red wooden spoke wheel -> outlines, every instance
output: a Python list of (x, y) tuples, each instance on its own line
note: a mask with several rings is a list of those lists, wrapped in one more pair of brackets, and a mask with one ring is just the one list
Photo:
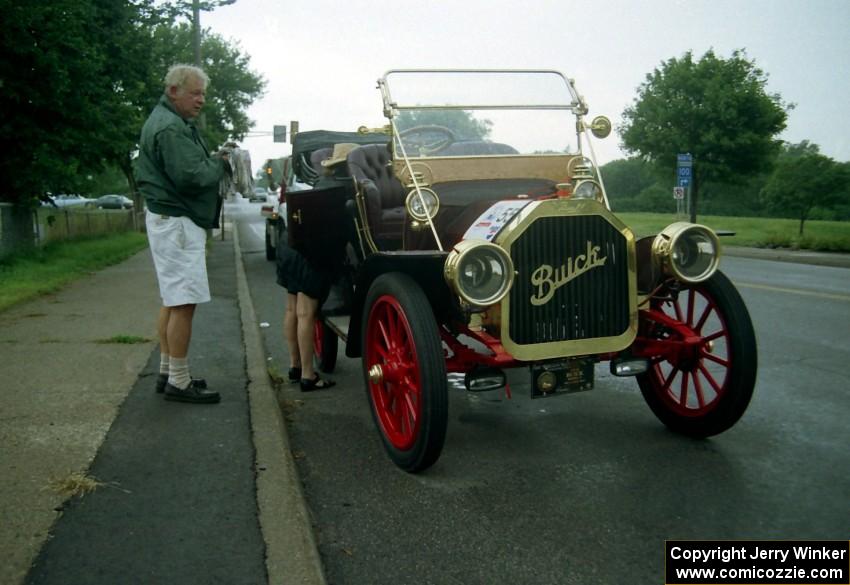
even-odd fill
[(754, 388), (757, 366), (757, 348), (751, 320), (741, 297), (730, 281), (721, 273), (704, 282), (682, 286), (681, 290), (664, 297), (664, 292), (651, 301), (650, 310), (642, 313), (641, 336), (636, 344), (644, 355), (651, 355), (649, 372), (637, 377), (643, 396), (657, 417), (674, 431), (701, 438), (723, 432), (735, 424), (747, 409)]
[(395, 273), (380, 276), (371, 286), (364, 309), (363, 360), (365, 378), (373, 415), (390, 458), (400, 467), (408, 471), (421, 471), (434, 463), (441, 453), (447, 422), (447, 380), (444, 359), (436, 322), (427, 299), (421, 289), (410, 277)]
[(314, 359), (317, 369), (325, 373), (332, 373), (336, 365), (338, 350), (338, 338), (335, 332), (328, 326), (324, 320), (317, 318), (314, 325)]

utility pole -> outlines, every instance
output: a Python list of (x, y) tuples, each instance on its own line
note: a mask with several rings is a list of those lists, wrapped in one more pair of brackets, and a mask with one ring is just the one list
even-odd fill
[[(194, 65), (202, 69), (201, 38), (201, 34), (200, 11), (211, 11), (218, 7), (233, 4), (237, 0), (206, 0), (202, 2), (201, 0), (192, 0), (192, 16), (191, 20), (192, 24), (193, 52)], [(202, 111), (197, 120), (197, 126), (202, 129), (205, 127), (205, 118)]]
[(200, 18), (200, 4), (199, 0), (193, 0), (192, 5), (193, 14), (192, 19), (193, 40), (194, 62), (195, 66), (201, 67), (201, 41)]
[[(211, 11), (218, 7), (235, 3), (236, 0), (205, 0), (202, 7), (201, 0), (192, 0), (192, 37), (194, 65), (202, 69), (201, 40), (201, 33), (200, 14), (201, 10)], [(205, 125), (205, 115), (203, 110), (196, 119), (196, 124), (199, 129), (204, 129)], [(222, 208), (221, 223), (221, 239), (224, 240), (224, 213)], [(208, 228), (207, 233), (208, 240), (212, 237), (212, 230)]]

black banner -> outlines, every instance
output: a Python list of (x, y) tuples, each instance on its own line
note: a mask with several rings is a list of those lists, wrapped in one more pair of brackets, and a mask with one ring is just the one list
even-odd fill
[(666, 541), (665, 552), (665, 585), (712, 585), (716, 584), (735, 585), (850, 585), (850, 541), (800, 541), (784, 540), (780, 541), (744, 540), (738, 541)]

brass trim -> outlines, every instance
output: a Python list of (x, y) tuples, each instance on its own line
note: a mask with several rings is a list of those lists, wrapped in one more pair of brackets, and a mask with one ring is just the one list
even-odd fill
[(589, 128), (591, 132), (596, 138), (603, 139), (610, 135), (612, 129), (612, 125), (609, 119), (604, 116), (596, 116), (591, 122)]
[[(513, 284), (515, 273), (514, 265), (510, 256), (504, 248), (484, 240), (470, 239), (461, 241), (452, 248), (445, 262), (443, 271), (444, 279), (457, 296), (471, 305), (478, 307), (485, 307), (493, 305), (501, 301), (509, 292)], [(499, 291), (490, 298), (480, 300), (471, 298), (462, 288), (459, 284), (459, 271), (461, 262), (469, 253), (480, 249), (493, 249), (504, 261), (506, 271), (503, 283)]]
[[(602, 201), (602, 188), (598, 181), (591, 179), (583, 179), (578, 181), (572, 191), (572, 195), (577, 199), (590, 199), (600, 201)], [(579, 190), (586, 184), (592, 184), (596, 186), (596, 196), (592, 197), (579, 197)]]
[(629, 314), (629, 326), (621, 335), (609, 337), (581, 340), (553, 342), (538, 344), (517, 344), (510, 336), (510, 300), (513, 289), (501, 300), (501, 340), (504, 347), (515, 359), (522, 361), (533, 361), (553, 358), (581, 356), (620, 351), (631, 345), (637, 334), (638, 319), (637, 298), (637, 273), (634, 233), (602, 203), (592, 200), (553, 199), (533, 202), (520, 211), (497, 236), (495, 243), (499, 245), (511, 256), (511, 246), (528, 228), (537, 218), (548, 217), (579, 216), (601, 216), (626, 238), (628, 270)]
[[(436, 216), (440, 207), (440, 199), (436, 192), (432, 189), (427, 187), (420, 187), (419, 192), (414, 188), (409, 192), (405, 199), (405, 208), (408, 215), (415, 220), (426, 224)], [(420, 197), (420, 192), (423, 200), (426, 192), (432, 194), (436, 203), (433, 214), (428, 213), (427, 208), (424, 214), (418, 214), (413, 211), (413, 207), (414, 199)]]
[[(563, 182), (567, 175), (567, 167), (570, 160), (578, 156), (574, 154), (552, 154), (548, 155), (486, 155), (447, 157), (427, 157), (427, 165), (430, 175), (428, 183), (432, 186), (441, 183), (455, 181), (526, 178), (531, 179), (547, 179), (555, 183)], [(393, 163), (396, 176), (405, 178), (410, 175), (405, 169), (405, 162), (397, 159)], [(415, 167), (425, 166), (421, 159), (413, 159), (410, 164)]]
[[(359, 238), (364, 257), (371, 253), (378, 252), (377, 246), (372, 238), (367, 216), (365, 196), (361, 187), (353, 177), (355, 187), (355, 201), (360, 221), (357, 226), (358, 230), (358, 238)], [(369, 250), (365, 250), (364, 239)]]
[[(711, 277), (717, 271), (722, 253), (720, 241), (714, 230), (704, 225), (681, 221), (672, 223), (663, 229), (654, 239), (651, 248), (653, 261), (660, 270), (665, 274), (683, 282), (695, 283), (704, 281)], [(715, 250), (715, 255), (709, 268), (696, 278), (690, 278), (683, 274), (672, 260), (672, 253), (678, 240), (691, 230), (707, 234)]]
[(392, 135), (392, 130), (391, 125), (385, 125), (380, 127), (376, 127), (372, 128), (365, 125), (362, 125), (357, 128), (357, 133), (361, 135), (366, 135), (372, 133)]
[[(423, 162), (411, 162), (411, 167), (413, 171), (416, 182), (421, 187), (430, 187), (433, 183), (433, 173), (429, 165)], [(409, 188), (413, 188), (413, 180), (406, 165), (393, 163), (393, 170), (401, 183)]]
[(370, 383), (378, 385), (383, 383), (384, 374), (381, 364), (374, 364), (369, 368), (368, 372), (368, 376)]

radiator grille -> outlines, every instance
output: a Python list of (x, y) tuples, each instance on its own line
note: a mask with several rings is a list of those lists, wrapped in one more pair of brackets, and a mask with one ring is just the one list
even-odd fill
[(517, 274), (510, 296), (509, 334), (514, 343), (522, 345), (581, 340), (618, 336), (624, 333), (630, 325), (628, 256), (626, 238), (604, 218), (596, 215), (539, 217), (512, 243), (511, 253)]

